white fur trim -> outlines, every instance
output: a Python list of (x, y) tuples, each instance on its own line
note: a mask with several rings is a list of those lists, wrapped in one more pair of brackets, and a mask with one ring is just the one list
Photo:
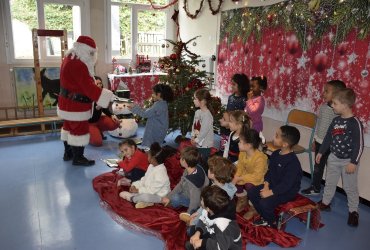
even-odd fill
[(62, 128), (61, 131), (61, 140), (63, 141), (67, 141), (68, 139), (69, 131), (67, 131)]
[(103, 88), (100, 96), (97, 102), (97, 105), (102, 106), (100, 107), (107, 108), (109, 104), (109, 103), (113, 97), (114, 95), (110, 90), (106, 89)]
[(85, 121), (89, 120), (92, 116), (92, 112), (91, 110), (80, 112), (72, 112), (61, 110), (57, 106), (57, 115), (61, 118), (70, 121)]
[(215, 223), (219, 229), (223, 232), (226, 229), (229, 224), (231, 220), (224, 218), (217, 218), (213, 220), (215, 221)]
[(90, 138), (90, 134), (80, 135), (74, 135), (70, 134), (68, 135), (68, 139), (67, 141), (69, 145), (74, 146), (84, 146), (88, 145)]

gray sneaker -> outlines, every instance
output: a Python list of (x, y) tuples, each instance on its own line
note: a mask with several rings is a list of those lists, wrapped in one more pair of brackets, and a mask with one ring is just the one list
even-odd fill
[(315, 190), (313, 186), (310, 186), (310, 187), (301, 191), (302, 194), (305, 195), (309, 195), (307, 196), (314, 195), (319, 195), (320, 193), (320, 191), (319, 190)]

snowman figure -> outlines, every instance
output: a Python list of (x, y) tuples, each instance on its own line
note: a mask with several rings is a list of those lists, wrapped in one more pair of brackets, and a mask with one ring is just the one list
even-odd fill
[(136, 121), (133, 116), (132, 112), (128, 109), (129, 102), (119, 101), (114, 101), (112, 105), (112, 113), (116, 115), (120, 120), (120, 124), (118, 128), (112, 131), (107, 132), (111, 135), (111, 136), (121, 138), (127, 138), (131, 137), (135, 135), (138, 128), (138, 125)]

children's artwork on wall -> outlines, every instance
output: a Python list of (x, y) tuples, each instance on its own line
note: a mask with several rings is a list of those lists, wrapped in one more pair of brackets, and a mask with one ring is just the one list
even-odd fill
[[(231, 76), (236, 73), (244, 73), (250, 77), (254, 76), (265, 75), (268, 81), (267, 90), (264, 94), (267, 104), (263, 115), (276, 120), (285, 121), (288, 113), (291, 109), (296, 108), (316, 113), (319, 107), (323, 102), (323, 86), (327, 81), (337, 79), (344, 81), (348, 87), (353, 88), (357, 96), (354, 111), (365, 127), (365, 145), (370, 147), (370, 78), (369, 74), (370, 68), (370, 35), (361, 41), (358, 37), (360, 30), (354, 29), (339, 43), (333, 43), (333, 39), (336, 39), (338, 26), (329, 27), (328, 32), (324, 33), (321, 38), (314, 40), (311, 33), (303, 27), (301, 32), (306, 32), (303, 36), (306, 44), (302, 45), (294, 32), (275, 25), (270, 27), (265, 27), (260, 33), (260, 39), (256, 39), (256, 35), (250, 35), (244, 42), (236, 34), (232, 39), (228, 30), (221, 28), (221, 38), (219, 42), (217, 72), (218, 79), (216, 89), (218, 93), (231, 94)], [(222, 12), (221, 26), (230, 21), (237, 12), (246, 13), (247, 8)]]
[[(15, 82), (16, 90), (17, 106), (22, 107), (30, 108), (37, 107), (37, 103), (36, 84), (34, 74), (34, 68), (30, 67), (15, 67), (14, 70)], [(49, 68), (42, 68), (40, 72), (41, 76), (42, 91), (43, 103), (45, 108), (55, 109), (57, 104), (58, 97), (60, 89), (59, 74), (60, 76), (60, 68), (54, 67)]]

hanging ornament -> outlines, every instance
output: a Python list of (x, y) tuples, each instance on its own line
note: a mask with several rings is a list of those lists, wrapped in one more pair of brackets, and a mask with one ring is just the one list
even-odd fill
[(194, 41), (192, 45), (195, 46), (198, 44)]
[(369, 73), (367, 69), (363, 69), (361, 72), (361, 76), (364, 78), (368, 76)]
[(177, 54), (174, 53), (170, 55), (170, 59), (172, 60), (176, 60), (177, 58)]
[(161, 46), (162, 48), (166, 48), (164, 47), (167, 45), (163, 44)]
[(249, 50), (248, 42), (247, 44), (246, 42), (243, 49), (245, 54), (248, 54)]
[(211, 58), (212, 61), (216, 61), (216, 56), (214, 55), (212, 55)]
[(347, 50), (348, 44), (347, 42), (343, 42), (338, 45), (338, 49), (337, 49), (339, 54), (342, 56), (346, 54)]
[(223, 50), (219, 53), (218, 58), (218, 63), (223, 64), (226, 60), (226, 54), (224, 50)]
[(268, 22), (271, 23), (272, 23), (274, 16), (274, 14), (268, 14), (267, 17)]
[(314, 58), (314, 66), (317, 72), (321, 72), (325, 70), (327, 66), (328, 60), (328, 58), (326, 54), (321, 51), (321, 52), (317, 54)]
[(231, 43), (229, 47), (230, 52), (233, 52), (234, 51), (236, 46), (235, 43)]
[(288, 52), (293, 55), (299, 50), (299, 45), (297, 37), (295, 35), (291, 35), (288, 39), (287, 46)]
[(206, 66), (206, 64), (202, 64), (202, 67), (205, 68)]
[(169, 44), (166, 44), (166, 48), (169, 48)]

